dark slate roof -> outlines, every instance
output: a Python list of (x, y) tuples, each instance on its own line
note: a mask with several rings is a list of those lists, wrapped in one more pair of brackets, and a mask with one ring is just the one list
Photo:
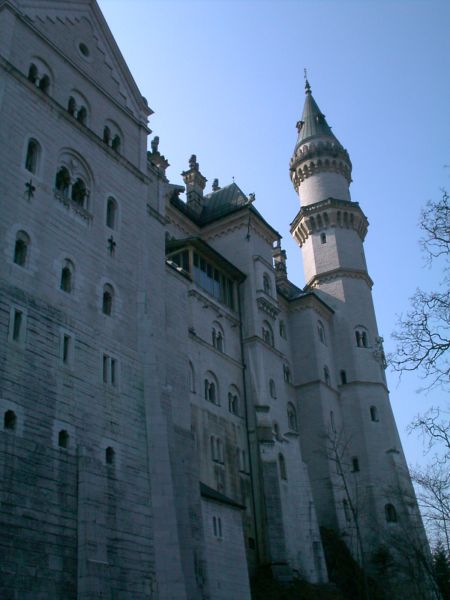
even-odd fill
[(336, 141), (338, 141), (327, 122), (324, 115), (321, 111), (312, 95), (310, 86), (308, 82), (306, 82), (306, 97), (301, 120), (299, 124), (300, 128), (297, 142), (297, 146), (312, 138), (321, 136), (329, 137)]
[(247, 208), (261, 220), (267, 228), (271, 230), (276, 238), (281, 238), (280, 234), (270, 225), (253, 205), (253, 199), (247, 197), (234, 182), (227, 186), (209, 194), (205, 195), (204, 200), (205, 204), (200, 215), (191, 210), (189, 206), (182, 200), (178, 196), (179, 191), (175, 190), (171, 198), (171, 203), (198, 225), (203, 226), (228, 215), (243, 209)]
[(231, 184), (205, 196), (206, 200), (205, 205), (202, 211), (200, 218), (204, 221), (214, 220), (244, 206), (251, 205), (251, 201), (234, 182)]

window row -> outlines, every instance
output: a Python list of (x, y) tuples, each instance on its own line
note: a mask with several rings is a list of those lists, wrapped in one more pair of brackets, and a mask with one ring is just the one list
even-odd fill
[[(370, 405), (369, 410), (370, 420), (373, 422), (378, 423), (379, 421), (378, 408), (374, 405)], [(334, 416), (334, 411), (330, 411), (330, 422), (331, 430), (333, 433), (337, 433)]]
[[(392, 503), (386, 503), (384, 506), (384, 511), (385, 519), (387, 523), (397, 523), (398, 521), (397, 511), (395, 507)], [(342, 503), (345, 517), (346, 520), (349, 524), (354, 518), (352, 512), (351, 505), (347, 499), (343, 499)]]
[[(79, 160), (73, 158), (71, 154), (67, 153), (62, 155), (59, 166), (56, 172), (54, 183), (55, 195), (59, 198), (73, 202), (77, 206), (86, 210), (92, 210), (92, 206), (90, 206), (91, 186), (91, 182), (92, 178), (87, 167), (82, 164)], [(38, 141), (34, 138), (29, 138), (27, 145), (24, 164), (26, 170), (32, 174), (39, 174), (41, 167), (42, 148)], [(113, 230), (118, 229), (118, 205), (117, 200), (111, 196), (107, 198), (105, 208), (105, 223), (107, 227)]]
[[(50, 94), (53, 80), (49, 67), (40, 59), (36, 59), (29, 65), (28, 76), (28, 80), (46, 94)], [(67, 103), (67, 112), (80, 123), (85, 126), (89, 126), (89, 119), (90, 115), (89, 104), (85, 97), (79, 92), (73, 91), (69, 97)], [(117, 124), (108, 118), (105, 123), (102, 134), (102, 141), (116, 152), (120, 152), (122, 145), (123, 134)], [(87, 49), (84, 43), (79, 46)]]
[(234, 310), (236, 306), (234, 281), (218, 268), (210, 261), (197, 252), (190, 248), (180, 251), (168, 255), (168, 259), (174, 263), (192, 276), (193, 281), (200, 287), (223, 304)]
[[(220, 401), (218, 384), (216, 376), (212, 372), (208, 372), (204, 380), (204, 399), (209, 402), (218, 406), (222, 406)], [(239, 391), (235, 385), (231, 385), (229, 389), (227, 397), (228, 401), (228, 408), (229, 412), (237, 416), (241, 416), (242, 410)]]
[[(4, 412), (3, 421), (3, 429), (14, 433), (17, 429), (18, 422), (16, 413), (13, 410), (9, 409)], [(59, 448), (67, 449), (70, 447), (70, 436), (67, 430), (61, 429), (58, 433), (57, 440)], [(111, 465), (115, 464), (115, 450), (109, 445), (105, 450), (104, 460), (106, 464)]]

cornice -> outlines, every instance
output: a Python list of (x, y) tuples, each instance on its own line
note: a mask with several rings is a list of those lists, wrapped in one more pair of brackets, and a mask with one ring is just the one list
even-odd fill
[(274, 321), (279, 312), (280, 312), (280, 308), (274, 304), (275, 303), (262, 296), (259, 296), (256, 300), (257, 305), (258, 309), (270, 316)]
[(291, 224), (290, 229), (291, 233), (298, 243), (301, 248), (311, 234), (331, 228), (353, 229), (356, 232), (362, 241), (364, 241), (369, 224), (367, 218), (360, 207), (358, 203), (349, 201), (339, 200), (332, 198), (328, 198), (318, 202), (301, 208)]
[(372, 290), (373, 282), (366, 271), (355, 269), (350, 269), (338, 268), (323, 273), (317, 274), (309, 280), (305, 287), (308, 288), (314, 288), (322, 284), (341, 278), (363, 279)]

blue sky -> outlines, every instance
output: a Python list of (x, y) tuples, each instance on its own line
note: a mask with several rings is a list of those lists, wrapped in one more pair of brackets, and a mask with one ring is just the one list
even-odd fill
[[(303, 69), (307, 67), (313, 94), (337, 137), (349, 152), (353, 165), (352, 200), (359, 202), (371, 222), (365, 245), (380, 333), (384, 336), (387, 352), (394, 347), (390, 337), (398, 316), (408, 308), (408, 299), (419, 285), (427, 289), (437, 285), (441, 273), (426, 268), (420, 253), (418, 222), (420, 209), (428, 199), (439, 197), (441, 187), (450, 188), (450, 112), (450, 1), (245, 0), (98, 0), (102, 10), (143, 95), (155, 113), (149, 122), (154, 134), (160, 137), (160, 150), (172, 164), (167, 173), (173, 183), (183, 184), (179, 173), (187, 168), (189, 156), (195, 152), (209, 189), (215, 176), (223, 187), (234, 179), (245, 193), (256, 193), (256, 207), (280, 233), (288, 256), (288, 274), (297, 285), (304, 285), (300, 251), (289, 235), (289, 226), (300, 206), (289, 178), (288, 164), (296, 141), (295, 122), (300, 118), (304, 99)], [(405, 375), (399, 383), (398, 375), (387, 372), (392, 404), (409, 463), (423, 460), (420, 440), (404, 432), (412, 417), (432, 404), (443, 406), (447, 400), (443, 392), (417, 393), (424, 383), (414, 375)]]

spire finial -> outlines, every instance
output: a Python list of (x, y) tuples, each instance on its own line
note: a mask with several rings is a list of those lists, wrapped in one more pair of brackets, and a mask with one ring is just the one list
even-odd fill
[(305, 90), (306, 94), (311, 94), (311, 88), (308, 79), (307, 74), (307, 70), (308, 69), (304, 68)]

